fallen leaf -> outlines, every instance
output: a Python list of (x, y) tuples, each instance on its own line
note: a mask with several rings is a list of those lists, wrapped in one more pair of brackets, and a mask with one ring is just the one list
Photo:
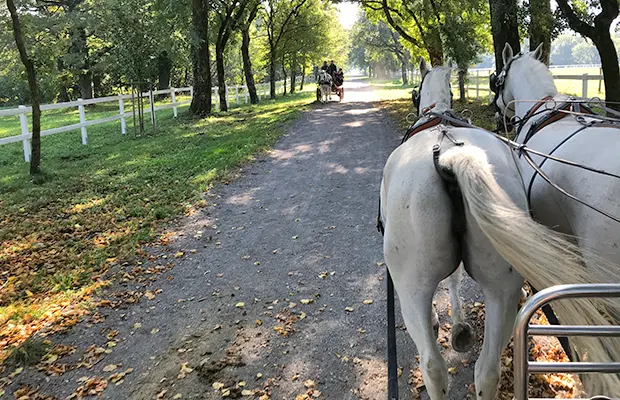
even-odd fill
[(244, 389), (244, 391), (243, 389), (241, 393), (242, 395), (243, 396), (252, 396), (254, 395), (254, 391), (252, 390)]
[(293, 236), (292, 239), (294, 240), (298, 239), (298, 238), (297, 234), (296, 236)]
[(186, 376), (186, 374), (190, 373), (194, 370), (186, 365), (188, 364), (186, 363), (182, 363), (181, 366), (180, 371), (177, 377), (177, 379), (184, 379)]
[(256, 379), (261, 379), (263, 376), (263, 374), (261, 373), (257, 373), (256, 375)]
[(113, 364), (108, 364), (110, 365), (106, 365), (103, 369), (103, 372), (111, 372), (117, 369), (118, 367), (117, 365)]
[(175, 257), (178, 258), (182, 257), (185, 254), (183, 253), (185, 252), (179, 251), (175, 253)]
[(144, 296), (148, 298), (149, 300), (153, 300), (155, 298), (155, 294), (154, 294), (150, 291), (146, 291), (144, 294)]
[(352, 312), (355, 310), (351, 307), (346, 307), (344, 310), (347, 312)]
[(133, 326), (134, 329), (138, 329), (142, 327), (142, 324), (140, 323), (135, 323)]
[(182, 398), (182, 394), (178, 393), (179, 394), (175, 394), (172, 398), (177, 400)]
[(457, 373), (456, 367), (450, 367), (449, 369), (448, 367), (448, 372), (449, 374), (453, 374), (453, 375)]
[(386, 264), (383, 262), (377, 262), (377, 265), (380, 267)]
[(305, 305), (312, 303), (314, 303), (314, 299), (301, 299), (300, 302)]
[(239, 302), (235, 304), (235, 307), (239, 308), (243, 308), (245, 305), (245, 303), (243, 302)]
[(223, 388), (225, 385), (224, 383), (218, 382), (214, 382), (212, 385), (212, 386), (215, 390), (219, 390)]
[(362, 302), (367, 305), (373, 304), (373, 300), (369, 299), (365, 300)]
[(312, 380), (307, 380), (303, 382), (303, 383), (306, 388), (311, 389), (315, 387), (316, 386), (316, 382)]
[(161, 330), (158, 328), (154, 328), (151, 330), (151, 334), (155, 334), (159, 332)]

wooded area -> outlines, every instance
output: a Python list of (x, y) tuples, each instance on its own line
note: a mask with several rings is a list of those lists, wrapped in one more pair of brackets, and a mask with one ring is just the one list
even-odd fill
[[(518, 52), (523, 42), (531, 49), (542, 43), (546, 62), (572, 44), (573, 60), (601, 60), (607, 101), (620, 101), (620, 72), (614, 36), (610, 32), (612, 22), (619, 14), (616, 0), (602, 0), (598, 9), (593, 0), (578, 4), (567, 0), (559, 0), (554, 12), (548, 0), (532, 0), (519, 4), (514, 0), (356, 0), (363, 10), (349, 33), (340, 24), (334, 0), (187, 0), (178, 2), (170, 0), (21, 0), (7, 0), (7, 10), (1, 9), (0, 37), (5, 45), (0, 48), (0, 105), (32, 104), (93, 98), (134, 90), (194, 85), (191, 114), (207, 115), (212, 113), (211, 88), (217, 86), (221, 111), (227, 111), (226, 85), (246, 84), (252, 104), (258, 102), (255, 82), (270, 82), (270, 98), (275, 98), (275, 82), (284, 79), (293, 93), (298, 78), (303, 83), (307, 74), (325, 59), (335, 59), (338, 66), (351, 65), (368, 71), (371, 76), (386, 76), (393, 71), (400, 71), (403, 84), (408, 84), (408, 74), (418, 56), (424, 56), (434, 65), (452, 64), (459, 74), (460, 98), (464, 97), (467, 70), (485, 54), (495, 53), (495, 69), (502, 69), (501, 49), (507, 41)], [(551, 49), (551, 42), (569, 28), (592, 42), (596, 52), (586, 43), (562, 39), (558, 50)], [(38, 135), (35, 121), (33, 132), (33, 174), (38, 170)]]

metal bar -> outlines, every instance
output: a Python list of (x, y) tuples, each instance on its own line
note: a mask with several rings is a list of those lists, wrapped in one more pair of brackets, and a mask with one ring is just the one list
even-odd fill
[(529, 372), (542, 374), (543, 373), (620, 373), (620, 363), (615, 362), (607, 363), (583, 362), (528, 362)]
[(529, 325), (529, 335), (536, 336), (588, 336), (611, 337), (620, 336), (620, 326), (561, 326), (555, 325), (556, 326)]
[[(547, 288), (533, 295), (523, 306), (519, 311), (515, 324), (514, 345), (515, 362), (514, 363), (515, 396), (516, 400), (527, 400), (528, 392), (528, 367), (535, 364), (530, 364), (528, 359), (527, 342), (529, 323), (536, 311), (550, 302), (558, 299), (575, 298), (600, 297), (620, 297), (620, 284), (572, 284), (570, 285), (559, 285)], [(556, 363), (557, 369), (552, 371), (559, 372), (561, 363)], [(578, 367), (576, 370), (572, 370), (569, 372), (576, 372), (581, 371)]]

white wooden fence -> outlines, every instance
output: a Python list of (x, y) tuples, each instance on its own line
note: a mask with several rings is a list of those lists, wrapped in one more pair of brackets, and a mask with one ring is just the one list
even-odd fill
[[(41, 105), (41, 111), (61, 109), (78, 109), (80, 122), (51, 129), (41, 130), (41, 137), (80, 129), (82, 144), (87, 145), (88, 141), (87, 127), (119, 120), (121, 121), (121, 134), (127, 134), (127, 127), (126, 119), (131, 117), (134, 113), (125, 111), (125, 101), (133, 99), (131, 94), (95, 98), (86, 100), (80, 99), (76, 101)], [(186, 94), (193, 95), (193, 87), (185, 87), (151, 91), (143, 94), (149, 102), (149, 107), (145, 107), (144, 113), (151, 113), (151, 124), (156, 125), (156, 111), (172, 108), (174, 117), (178, 115), (178, 107), (192, 103), (188, 101), (177, 101), (177, 95)], [(17, 108), (9, 109), (0, 109), (0, 117), (19, 115), (21, 134), (7, 137), (0, 138), (0, 145), (22, 141), (25, 162), (29, 162), (31, 154), (31, 143), (32, 133), (29, 129), (27, 114), (33, 112), (31, 107), (21, 105)], [(93, 104), (118, 102), (119, 114), (87, 121), (85, 106)], [(238, 106), (241, 102), (242, 97), (246, 105), (249, 100), (249, 92), (246, 85), (240, 86), (226, 87), (228, 106), (232, 97)], [(269, 94), (269, 83), (256, 85), (259, 98), (266, 98)], [(172, 102), (155, 106), (155, 95), (169, 94)], [(212, 87), (212, 93), (216, 110), (220, 111), (220, 102), (218, 87)], [(276, 84), (276, 94), (284, 91), (284, 82), (279, 80)]]
[[(467, 97), (469, 97), (469, 91), (475, 91), (475, 98), (476, 100), (480, 99), (481, 93), (485, 93), (485, 97), (488, 93), (489, 103), (493, 100), (494, 95), (490, 88), (488, 83), (490, 74), (495, 71), (492, 69), (472, 69), (468, 71), (469, 80), (473, 80), (473, 84), (466, 83), (465, 90)], [(579, 75), (553, 75), (554, 80), (576, 80), (581, 81), (581, 98), (588, 98), (588, 81), (599, 81), (603, 80), (603, 75), (590, 75), (586, 73)], [(413, 83), (418, 85), (421, 80), (419, 72), (415, 71), (414, 76)], [(458, 75), (454, 74), (452, 79), (458, 81)], [(486, 82), (481, 85), (481, 81)]]

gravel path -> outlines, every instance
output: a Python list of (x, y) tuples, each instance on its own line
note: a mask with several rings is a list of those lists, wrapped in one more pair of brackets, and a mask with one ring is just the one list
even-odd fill
[[(390, 152), (399, 144), (400, 134), (386, 115), (373, 105), (372, 88), (353, 80), (346, 88), (346, 102), (317, 105), (301, 117), (271, 151), (244, 168), (238, 180), (218, 187), (207, 201), (214, 204), (172, 226), (177, 235), (161, 259), (162, 249), (152, 249), (153, 259), (140, 267), (163, 265), (181, 251), (174, 267), (141, 284), (132, 279), (109, 290), (112, 294), (124, 291), (125, 300), (136, 295), (130, 291), (149, 292), (136, 303), (98, 309), (105, 321), (97, 323), (82, 322), (67, 335), (54, 337), (53, 342), (76, 346), (77, 352), (61, 360), (69, 364), (83, 360), (88, 347), (95, 344), (108, 352), (91, 357), (98, 361), (89, 369), (83, 367), (53, 378), (34, 370), (25, 370), (6, 393), (24, 383), (63, 399), (86, 383), (77, 381), (83, 377), (104, 377), (133, 368), (117, 386), (112, 380), (101, 394), (105, 399), (205, 399), (238, 398), (244, 390), (259, 390), (274, 399), (386, 399), (386, 311), (384, 271), (382, 264), (382, 238), (375, 228), (381, 170)], [(411, 399), (411, 370), (416, 369), (415, 348), (408, 334), (400, 328), (398, 334), (401, 399)], [(451, 387), (451, 399), (463, 399), (473, 378), (473, 364), (465, 368), (460, 360), (474, 359), (473, 355), (458, 355), (448, 348), (444, 351), (449, 365), (457, 368)], [(447, 322), (447, 292), (441, 288), (436, 296), (443, 323)], [(462, 295), (472, 301), (477, 295), (471, 282), (466, 280)]]

